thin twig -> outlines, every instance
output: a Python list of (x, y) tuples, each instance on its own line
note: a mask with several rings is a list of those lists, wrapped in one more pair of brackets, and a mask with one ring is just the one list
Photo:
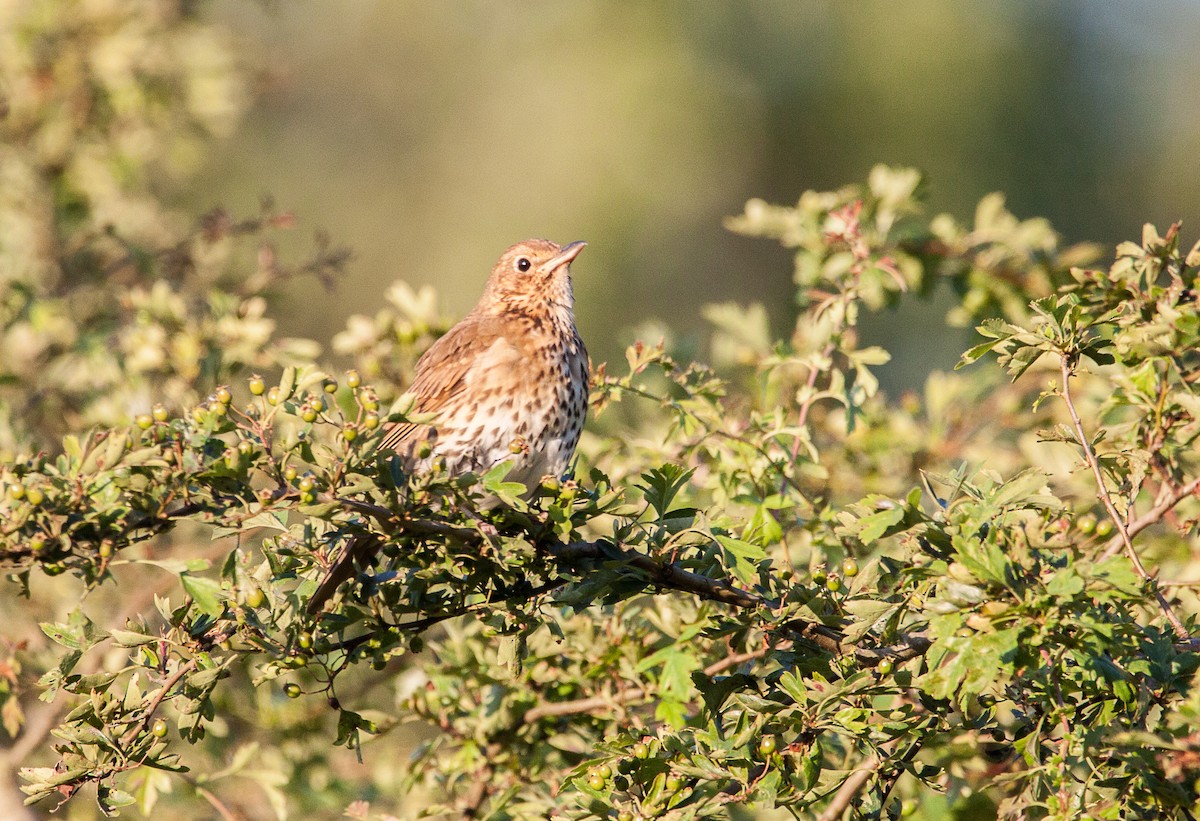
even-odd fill
[(1070, 390), (1072, 368), (1068, 358), (1065, 354), (1060, 359), (1062, 394), (1086, 461), (1093, 473), (1097, 486), (1097, 494), (1113, 522), (1126, 553), (1138, 574), (1149, 583), (1160, 608), (1169, 620), (1179, 639), (1189, 640), (1191, 636), (1172, 608), (1153, 577), (1146, 570), (1132, 543), (1130, 527), (1119, 513), (1108, 491), (1098, 459), (1092, 447), (1074, 404)]
[(163, 685), (150, 702), (141, 720), (133, 725), (122, 739), (122, 743), (127, 745), (133, 742), (141, 728), (147, 726), (158, 708), (169, 692), (179, 681), (196, 668), (197, 663), (194, 657), (182, 665), (164, 681)]
[(830, 803), (817, 819), (817, 821), (838, 821), (845, 812), (851, 802), (878, 770), (882, 763), (882, 759), (877, 754), (863, 763), (850, 774), (842, 784)]
[[(1130, 538), (1134, 537), (1143, 530), (1157, 523), (1180, 503), (1200, 491), (1200, 477), (1198, 477), (1159, 500), (1157, 504), (1145, 513), (1128, 524), (1127, 531)], [(1111, 539), (1102, 554), (1102, 558), (1109, 558), (1122, 550), (1124, 546), (1122, 537), (1119, 533)]]

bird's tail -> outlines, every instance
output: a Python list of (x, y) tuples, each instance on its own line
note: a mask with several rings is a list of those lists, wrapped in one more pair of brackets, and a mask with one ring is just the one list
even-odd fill
[(371, 535), (356, 535), (349, 540), (341, 554), (330, 568), (309, 601), (306, 610), (309, 615), (313, 615), (321, 611), (324, 605), (344, 582), (351, 580), (356, 575), (358, 568), (366, 566), (380, 550), (383, 543), (378, 537)]

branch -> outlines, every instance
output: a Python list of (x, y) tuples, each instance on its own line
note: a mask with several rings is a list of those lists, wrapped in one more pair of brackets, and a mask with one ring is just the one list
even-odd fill
[[(1169, 512), (1185, 499), (1196, 494), (1200, 489), (1200, 476), (1172, 492), (1144, 514), (1128, 524), (1127, 529), (1128, 536), (1132, 538), (1145, 529), (1157, 523)], [(1109, 558), (1122, 550), (1123, 546), (1123, 537), (1119, 534), (1111, 538), (1101, 558)]]
[(166, 697), (168, 693), (179, 681), (196, 668), (197, 663), (194, 658), (183, 664), (172, 674), (166, 679), (161, 688), (148, 705), (141, 720), (134, 724), (122, 739), (123, 745), (130, 745), (136, 738), (139, 730), (149, 724), (159, 706)]
[(734, 587), (725, 580), (713, 579), (684, 569), (673, 563), (663, 563), (648, 555), (632, 550), (627, 550), (611, 542), (579, 542), (546, 546), (546, 551), (558, 561), (566, 563), (588, 559), (616, 559), (646, 572), (655, 583), (662, 586), (695, 594), (703, 598), (745, 608), (754, 608), (769, 603), (759, 596)]
[(842, 784), (830, 803), (817, 819), (817, 821), (838, 821), (844, 813), (851, 802), (878, 770), (882, 763), (882, 759), (878, 755), (874, 755), (853, 771)]
[(1060, 359), (1062, 394), (1086, 461), (1093, 473), (1096, 483), (1098, 496), (1118, 531), (1120, 542), (1138, 574), (1149, 583), (1160, 608), (1169, 620), (1178, 638), (1185, 640), (1191, 640), (1189, 632), (1175, 613), (1153, 577), (1148, 573), (1133, 546), (1131, 529), (1117, 510), (1108, 491), (1098, 459), (1091, 445), (1073, 401), (1070, 390), (1070, 381), (1072, 369), (1067, 356), (1063, 355)]

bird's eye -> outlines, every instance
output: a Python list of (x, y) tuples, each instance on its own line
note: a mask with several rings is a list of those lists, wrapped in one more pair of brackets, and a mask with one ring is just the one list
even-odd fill
[(516, 262), (516, 266), (519, 271), (524, 272), (529, 271), (532, 266), (531, 261), (525, 257), (520, 257)]

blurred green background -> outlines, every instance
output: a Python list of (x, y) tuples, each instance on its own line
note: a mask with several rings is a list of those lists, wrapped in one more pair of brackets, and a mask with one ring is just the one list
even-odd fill
[[(1108, 246), (1140, 235), (1141, 222), (1185, 220), (1184, 242), (1194, 241), (1200, 206), (1200, 48), (1200, 3), (1170, 0), (1147, 4), (1021, 0), (999, 3), (779, 0), (751, 3), (592, 0), (434, 3), (391, 0), (263, 3), (223, 0), (203, 13), (229, 27), (256, 80), (251, 111), (175, 198), (194, 212), (220, 202), (237, 213), (250, 212), (264, 193), (356, 252), (348, 276), (332, 295), (313, 282), (297, 283), (288, 298), (284, 327), (326, 342), (351, 313), (375, 311), (386, 284), (397, 278), (437, 284), (447, 313), (456, 317), (471, 307), (498, 252), (527, 235), (591, 243), (574, 268), (581, 327), (595, 359), (616, 357), (635, 325), (655, 316), (684, 331), (700, 327), (698, 306), (713, 300), (763, 301), (780, 331), (790, 322), (790, 257), (783, 249), (725, 232), (720, 223), (753, 196), (790, 204), (803, 191), (861, 180), (875, 162), (915, 166), (927, 172), (929, 204), (968, 222), (980, 196), (1000, 189), (1018, 217), (1046, 216), (1069, 241), (1096, 240)], [(893, 389), (955, 362), (967, 334), (945, 336), (940, 309), (881, 316), (865, 328), (900, 353), (882, 376)]]

